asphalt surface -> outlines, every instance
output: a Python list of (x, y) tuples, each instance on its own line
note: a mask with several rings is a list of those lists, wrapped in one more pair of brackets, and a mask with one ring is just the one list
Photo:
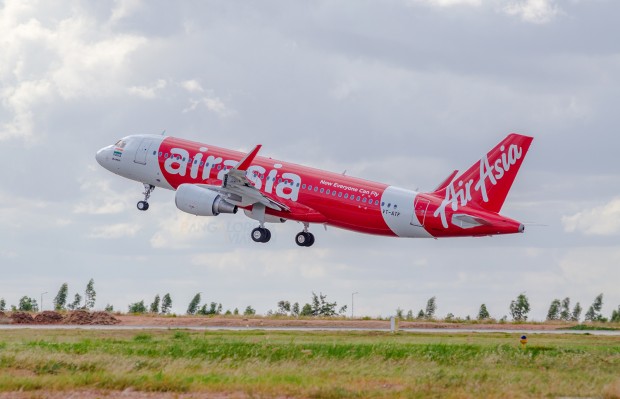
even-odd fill
[[(129, 326), (107, 325), (28, 325), (0, 324), (0, 330), (16, 330), (25, 329), (48, 330), (181, 330), (204, 331), (247, 331), (251, 330), (272, 331), (362, 331), (389, 332), (391, 329), (379, 328), (344, 328), (340, 327), (336, 328), (314, 327), (262, 327), (258, 326), (246, 327), (204, 326)], [(486, 329), (436, 329), (414, 328), (400, 328), (400, 332), (433, 334), (478, 333), (532, 334), (584, 334), (604, 336), (620, 336), (620, 330), (532, 330)]]

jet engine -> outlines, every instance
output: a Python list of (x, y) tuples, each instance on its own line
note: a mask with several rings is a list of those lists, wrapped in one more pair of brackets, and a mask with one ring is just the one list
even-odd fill
[(191, 184), (182, 184), (176, 189), (175, 202), (178, 209), (187, 213), (199, 216), (216, 216), (222, 213), (237, 213), (238, 207), (226, 201), (218, 192), (205, 188)]

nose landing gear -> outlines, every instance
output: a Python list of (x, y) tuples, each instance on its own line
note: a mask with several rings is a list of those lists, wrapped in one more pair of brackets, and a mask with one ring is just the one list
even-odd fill
[(145, 191), (143, 192), (144, 198), (144, 200), (138, 202), (137, 205), (137, 209), (141, 211), (145, 211), (149, 209), (148, 198), (149, 200), (151, 193), (155, 190), (155, 186), (148, 184), (144, 184)]

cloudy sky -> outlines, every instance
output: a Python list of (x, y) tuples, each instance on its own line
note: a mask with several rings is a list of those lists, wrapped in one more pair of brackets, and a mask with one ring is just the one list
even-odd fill
[[(280, 299), (307, 303), (313, 290), (348, 306), (355, 291), (355, 315), (391, 315), (397, 307), (418, 311), (430, 296), (437, 296), (438, 315), (475, 316), (482, 302), (496, 318), (507, 314), (510, 301), (523, 291), (530, 297), (532, 319), (543, 319), (552, 299), (568, 297), (586, 307), (602, 292), (606, 316), (620, 304), (620, 165), (617, 158), (620, 90), (619, 2), (612, 0), (443, 0), (218, 2), (214, 1), (0, 1), (0, 134), (2, 182), (0, 189), (0, 297), (15, 305), (23, 294), (43, 299), (46, 309), (62, 282), (68, 282), (71, 296), (94, 277), (98, 309), (108, 304), (125, 311), (128, 303), (170, 292), (175, 312), (184, 312), (193, 294), (202, 292), (203, 300), (221, 302), (226, 310), (253, 305), (261, 314), (275, 308)], [(317, 243), (310, 249), (296, 247), (293, 237), (302, 227), (294, 221), (272, 227), (272, 241), (266, 245), (253, 243), (248, 236), (255, 223), (241, 214), (206, 218), (193, 217), (176, 210), (173, 191), (155, 190), (148, 213), (135, 210), (143, 187), (105, 171), (94, 160), (95, 151), (126, 135), (161, 132), (243, 151), (261, 142), (264, 155), (413, 189), (430, 190), (455, 168), (466, 168), (511, 131), (536, 137), (502, 213), (529, 224), (524, 235), (440, 240), (381, 238), (314, 225)]]

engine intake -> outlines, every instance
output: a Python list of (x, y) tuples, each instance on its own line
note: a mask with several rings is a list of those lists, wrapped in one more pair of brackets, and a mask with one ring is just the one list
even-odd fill
[(220, 194), (212, 190), (191, 184), (181, 184), (177, 189), (175, 196), (175, 203), (178, 209), (187, 213), (199, 216), (216, 216), (222, 213), (237, 213), (238, 208), (234, 205), (222, 198)]

